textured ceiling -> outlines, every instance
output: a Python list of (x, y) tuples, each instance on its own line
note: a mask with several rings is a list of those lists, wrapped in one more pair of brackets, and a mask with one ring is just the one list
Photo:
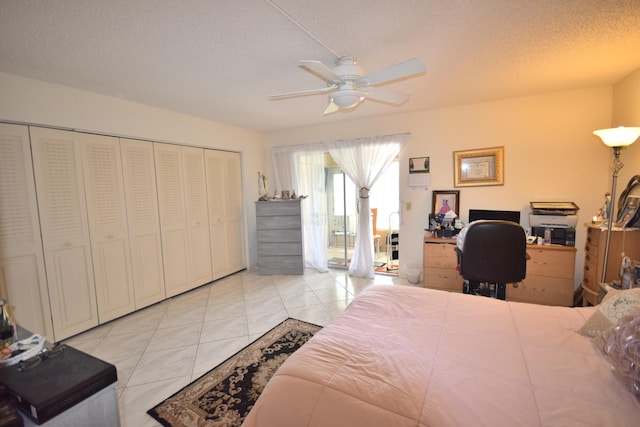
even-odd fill
[[(0, 71), (114, 96), (253, 130), (267, 131), (367, 117), (614, 83), (640, 67), (640, 0), (383, 0), (189, 0), (58, 0), (54, 1), (4, 0), (0, 1)], [(298, 67), (298, 59), (315, 59), (330, 65), (339, 55), (355, 56), (369, 72), (418, 56), (427, 65), (426, 75), (383, 86), (412, 95), (401, 107), (366, 101), (355, 110), (322, 116), (327, 103), (326, 94), (269, 102), (268, 95), (323, 87), (323, 81)]]

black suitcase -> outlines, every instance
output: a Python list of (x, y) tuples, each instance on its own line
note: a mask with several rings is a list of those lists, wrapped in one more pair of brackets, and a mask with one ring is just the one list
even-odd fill
[(19, 364), (14, 365), (0, 369), (0, 383), (6, 387), (9, 396), (15, 405), (38, 424), (44, 423), (54, 417), (117, 381), (117, 372), (115, 366), (69, 346), (65, 345), (63, 349), (54, 356), (44, 358), (35, 366), (29, 369), (24, 369), (28, 364), (24, 365), (22, 370)]

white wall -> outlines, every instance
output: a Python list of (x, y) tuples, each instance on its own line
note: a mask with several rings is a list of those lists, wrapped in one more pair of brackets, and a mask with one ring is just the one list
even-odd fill
[(263, 150), (255, 148), (264, 144), (263, 134), (124, 100), (7, 74), (0, 72), (0, 120), (66, 128), (155, 141), (182, 144), (240, 152), (242, 157), (245, 204), (246, 230), (249, 255), (248, 262), (251, 267), (257, 263), (254, 201), (257, 197), (256, 178), (257, 171), (261, 170), (264, 163)]
[[(431, 190), (453, 190), (453, 151), (498, 146), (505, 146), (505, 186), (461, 188), (461, 218), (466, 221), (469, 208), (522, 210), (523, 224), (527, 226), (528, 202), (533, 201), (574, 201), (581, 207), (577, 239), (576, 286), (582, 279), (585, 231), (583, 226), (602, 204), (604, 193), (610, 189), (609, 165), (611, 152), (591, 134), (593, 130), (620, 124), (640, 127), (640, 69), (613, 87), (605, 86), (404, 114), (398, 114), (263, 134), (123, 100), (11, 75), (0, 73), (0, 120), (69, 128), (122, 136), (237, 151), (242, 152), (249, 256), (249, 266), (257, 263), (254, 208), (256, 172), (260, 170), (271, 176), (266, 155), (270, 147), (366, 136), (409, 132), (413, 135), (401, 157), (401, 165), (407, 165), (409, 157), (431, 156), (431, 187), (429, 191), (407, 189), (408, 168), (401, 168), (400, 195), (403, 207), (410, 201), (412, 210), (403, 210), (400, 245), (402, 264), (421, 262), (423, 229), (427, 226), (427, 215), (431, 209)], [(623, 151), (624, 168), (619, 181), (622, 187), (632, 175), (640, 173), (640, 142)]]
[[(469, 208), (521, 210), (523, 226), (528, 227), (529, 201), (573, 201), (580, 207), (576, 246), (578, 250), (575, 271), (575, 287), (582, 281), (585, 235), (585, 224), (602, 205), (604, 193), (609, 189), (608, 172), (609, 150), (592, 134), (593, 130), (611, 126), (612, 108), (612, 87), (605, 86), (497, 101), (493, 102), (358, 120), (271, 133), (267, 135), (267, 147), (368, 136), (410, 132), (412, 136), (400, 159), (401, 165), (407, 165), (410, 157), (429, 156), (431, 161), (431, 187), (429, 191), (408, 189), (408, 167), (401, 167), (400, 186), (401, 203), (404, 207), (400, 232), (400, 255), (401, 267), (414, 262), (422, 262), (422, 239), (432, 201), (432, 190), (453, 190), (453, 151), (498, 146), (505, 146), (505, 184), (500, 186), (460, 188), (461, 218), (466, 222)], [(411, 211), (406, 209), (408, 201), (412, 207)]]
[[(613, 109), (612, 126), (640, 127), (640, 68), (615, 85), (614, 84), (613, 95)], [(617, 193), (619, 194), (629, 181), (632, 176), (640, 174), (640, 139), (632, 145), (621, 152), (621, 160), (625, 165), (619, 175), (617, 186), (618, 186)]]

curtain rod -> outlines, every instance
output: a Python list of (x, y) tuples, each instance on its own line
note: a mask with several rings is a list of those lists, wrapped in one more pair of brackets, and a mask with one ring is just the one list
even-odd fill
[(367, 138), (383, 138), (397, 136), (411, 136), (411, 132), (404, 132), (406, 133), (391, 134), (360, 137), (353, 138), (349, 139), (347, 138), (330, 141), (316, 142), (301, 144), (278, 146), (271, 147), (274, 149), (304, 149), (308, 149), (318, 145), (318, 149), (324, 148), (324, 144), (326, 144), (329, 142), (338, 142), (351, 140), (355, 140)]

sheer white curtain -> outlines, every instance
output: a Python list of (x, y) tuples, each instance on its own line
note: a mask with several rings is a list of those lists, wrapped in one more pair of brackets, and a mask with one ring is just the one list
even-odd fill
[(272, 158), (275, 188), (279, 190), (294, 190), (297, 195), (308, 195), (307, 199), (302, 202), (303, 214), (303, 239), (306, 265), (322, 272), (328, 271), (327, 262), (327, 204), (325, 182), (324, 153), (325, 149), (322, 144), (303, 145), (280, 147), (275, 147), (272, 151)]
[(325, 144), (331, 155), (340, 167), (359, 189), (359, 197), (360, 205), (358, 217), (358, 226), (354, 251), (349, 271), (349, 276), (374, 278), (374, 252), (371, 213), (369, 199), (370, 189), (383, 172), (400, 152), (409, 138), (408, 134), (363, 138), (331, 142)]
[(349, 272), (351, 276), (374, 277), (373, 265), (374, 261), (373, 238), (369, 198), (369, 190), (382, 173), (401, 151), (410, 135), (406, 134), (384, 136), (313, 144), (278, 147), (272, 148), (273, 179), (275, 191), (294, 190), (297, 195), (309, 196), (303, 203), (303, 237), (306, 265), (322, 272), (327, 271), (327, 238), (328, 230), (327, 199), (325, 181), (324, 152), (328, 151), (341, 168), (360, 189), (360, 203), (357, 236)]

